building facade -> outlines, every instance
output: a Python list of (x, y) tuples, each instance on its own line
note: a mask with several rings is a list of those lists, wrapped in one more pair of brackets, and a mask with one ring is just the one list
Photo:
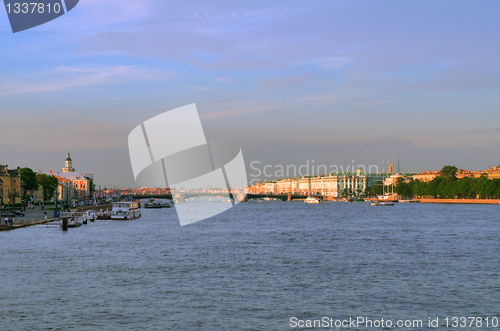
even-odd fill
[(21, 179), (19, 171), (19, 168), (13, 170), (9, 170), (7, 165), (0, 165), (0, 204), (3, 206), (7, 206), (13, 204), (21, 203), (21, 199), (22, 194), (21, 189)]
[(383, 179), (382, 174), (371, 174), (365, 173), (360, 169), (355, 173), (341, 173), (324, 175), (311, 177), (288, 178), (275, 181), (258, 183), (248, 188), (248, 193), (286, 194), (291, 193), (291, 194), (308, 195), (309, 193), (313, 195), (321, 195), (326, 197), (337, 198), (344, 196), (356, 196), (363, 195), (368, 187), (372, 186)]
[(52, 170), (45, 174), (55, 176), (58, 180), (58, 185), (55, 200), (70, 203), (74, 201), (82, 202), (81, 201), (89, 200), (90, 190), (90, 185), (93, 175), (87, 175), (76, 172), (72, 164), (72, 160), (69, 151), (62, 172), (52, 172)]

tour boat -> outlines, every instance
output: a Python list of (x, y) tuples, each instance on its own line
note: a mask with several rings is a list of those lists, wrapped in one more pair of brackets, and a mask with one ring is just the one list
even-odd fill
[(123, 202), (113, 202), (112, 206), (111, 217), (112, 220), (126, 220), (135, 219), (141, 217), (141, 213), (139, 207), (139, 202), (121, 201)]
[(321, 199), (320, 199), (317, 197), (308, 196), (304, 201), (305, 203), (310, 204), (317, 204), (321, 203)]

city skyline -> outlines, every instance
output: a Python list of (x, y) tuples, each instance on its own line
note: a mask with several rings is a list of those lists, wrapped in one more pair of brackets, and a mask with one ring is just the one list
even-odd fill
[(1, 50), (0, 83), (2, 164), (31, 168), (36, 171), (62, 170), (66, 153), (70, 151), (76, 169), (83, 173), (94, 173), (97, 186), (135, 187), (127, 146), (127, 134), (140, 123), (167, 110), (193, 103), (197, 105), (208, 140), (235, 140), (242, 146), (248, 171), (250, 163), (300, 165), (313, 158), (318, 164), (350, 165), (353, 158), (359, 164), (381, 164), (383, 158), (401, 156), (401, 170), (407, 172), (438, 170), (445, 165), (455, 165), (460, 169), (485, 170), (500, 163), (493, 151), (499, 148), (500, 69), (497, 63), (500, 45), (491, 35), (500, 25), (495, 16), (500, 4), (490, 3), (479, 6), (463, 1), (360, 2), (288, 1), (240, 3), (221, 1), (209, 4), (199, 1), (178, 4), (153, 1), (112, 0), (104, 2), (86, 0), (61, 18), (24, 32), (11, 34), (6, 11), (0, 11)]

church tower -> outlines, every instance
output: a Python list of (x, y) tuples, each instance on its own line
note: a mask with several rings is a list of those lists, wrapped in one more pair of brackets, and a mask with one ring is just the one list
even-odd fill
[(62, 170), (62, 172), (74, 172), (75, 170), (72, 166), (72, 161), (70, 157), (70, 154), (69, 151), (65, 162), (65, 166)]

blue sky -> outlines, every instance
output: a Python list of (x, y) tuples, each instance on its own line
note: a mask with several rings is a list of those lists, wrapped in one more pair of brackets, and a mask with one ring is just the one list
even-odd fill
[(1, 163), (45, 170), (63, 168), (66, 151), (71, 151), (77, 171), (95, 173), (97, 184), (125, 187), (134, 185), (126, 144), (128, 133), (139, 123), (162, 112), (196, 102), (208, 140), (230, 139), (241, 143), (247, 164), (255, 160), (268, 164), (304, 164), (308, 158), (322, 164), (380, 164), (383, 158), (401, 156), (403, 171), (435, 170), (448, 163), (467, 169), (482, 169), (499, 164), (500, 126), (500, 79), (499, 2), (442, 1), (186, 1), (80, 0), (79, 5), (69, 13), (51, 22), (24, 32), (11, 34), (6, 11), (0, 10), (0, 107)]

